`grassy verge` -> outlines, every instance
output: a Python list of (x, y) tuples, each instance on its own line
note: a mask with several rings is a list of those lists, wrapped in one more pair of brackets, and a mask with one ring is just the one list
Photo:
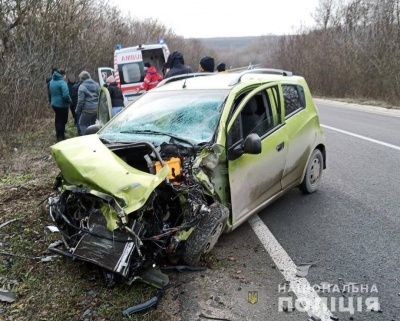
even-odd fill
[[(59, 172), (50, 154), (49, 147), (55, 143), (53, 118), (35, 123), (34, 130), (3, 136), (0, 140), (1, 161), (0, 176), (0, 227), (0, 256), (0, 288), (16, 294), (15, 302), (5, 302), (0, 299), (0, 320), (91, 320), (166, 320), (159, 309), (128, 317), (122, 317), (122, 311), (131, 306), (149, 299), (155, 290), (151, 287), (140, 282), (129, 286), (121, 282), (112, 288), (108, 288), (99, 269), (82, 262), (72, 260), (48, 251), (47, 247), (59, 239), (59, 235), (46, 232), (46, 226), (52, 225), (51, 219), (43, 205), (45, 200), (52, 192), (53, 177)], [(71, 120), (67, 126), (66, 137), (73, 137), (77, 133)]]

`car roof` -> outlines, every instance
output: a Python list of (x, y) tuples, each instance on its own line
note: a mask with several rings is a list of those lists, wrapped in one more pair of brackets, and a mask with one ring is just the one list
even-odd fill
[(193, 73), (169, 78), (162, 81), (154, 90), (159, 91), (180, 90), (184, 88), (187, 89), (223, 89), (232, 90), (236, 85), (241, 84), (249, 85), (255, 83), (264, 83), (278, 81), (285, 81), (289, 80), (297, 82), (304, 77), (297, 76), (293, 76), (291, 72), (273, 69), (254, 69), (238, 73), (240, 72), (224, 73)]

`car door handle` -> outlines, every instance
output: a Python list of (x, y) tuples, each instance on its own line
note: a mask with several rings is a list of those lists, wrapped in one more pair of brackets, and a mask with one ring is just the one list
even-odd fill
[(284, 149), (284, 142), (281, 143), (276, 146), (276, 150), (279, 152)]

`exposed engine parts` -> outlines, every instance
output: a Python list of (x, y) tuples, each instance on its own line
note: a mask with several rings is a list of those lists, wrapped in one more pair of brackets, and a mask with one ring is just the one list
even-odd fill
[[(147, 144), (141, 144), (133, 148), (115, 149), (114, 152), (130, 166), (153, 175), (157, 174), (166, 164), (169, 168), (167, 179), (152, 191), (142, 207), (130, 213), (120, 214), (124, 207), (123, 201), (101, 192), (82, 187), (67, 185), (62, 175), (56, 182), (57, 195), (48, 199), (49, 212), (60, 232), (69, 256), (93, 263), (113, 273), (119, 274), (129, 282), (141, 277), (141, 270), (163, 264), (166, 258), (173, 263), (197, 264), (203, 253), (210, 250), (216, 241), (211, 240), (216, 230), (219, 237), (227, 221), (228, 210), (214, 200), (194, 177), (191, 169), (196, 156), (193, 150), (166, 144), (158, 150), (152, 150)], [(198, 233), (194, 232), (201, 225), (203, 235), (200, 241)], [(110, 218), (118, 218), (116, 226), (110, 226)], [(191, 249), (188, 244), (196, 244)], [(190, 242), (191, 237), (195, 240)]]

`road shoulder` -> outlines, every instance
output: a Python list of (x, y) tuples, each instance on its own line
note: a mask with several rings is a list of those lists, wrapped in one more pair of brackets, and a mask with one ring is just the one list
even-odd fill
[[(236, 230), (229, 234), (222, 235), (216, 246), (207, 258), (207, 262), (211, 268), (203, 271), (191, 271), (169, 274), (173, 284), (170, 289), (171, 297), (179, 301), (181, 320), (188, 321), (206, 320), (207, 317), (233, 321), (258, 320), (307, 320), (307, 314), (296, 311), (279, 311), (279, 297), (295, 296), (293, 293), (279, 293), (279, 286), (284, 289), (285, 281), (281, 273), (276, 267), (272, 260), (250, 227), (247, 222)], [(168, 300), (165, 304), (169, 306)]]

